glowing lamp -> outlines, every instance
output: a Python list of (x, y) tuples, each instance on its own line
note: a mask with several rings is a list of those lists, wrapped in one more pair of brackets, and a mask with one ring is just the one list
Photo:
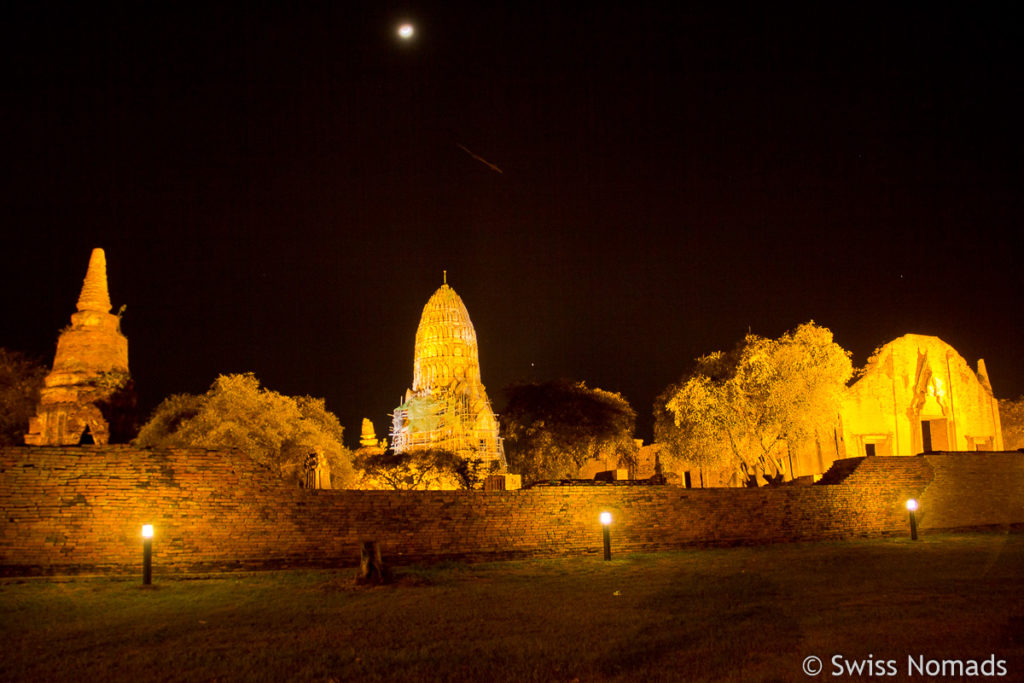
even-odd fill
[(153, 527), (150, 523), (142, 526), (143, 546), (143, 586), (150, 586), (152, 581), (152, 547)]
[(911, 534), (911, 540), (917, 540), (917, 528), (915, 511), (918, 509), (918, 503), (916, 499), (909, 499), (906, 503), (906, 507), (909, 512), (909, 518)]
[(397, 32), (399, 36), (403, 39), (407, 40), (411, 38), (414, 34), (414, 27), (410, 24), (406, 23), (399, 26)]
[(611, 512), (601, 512), (599, 517), (603, 530), (603, 540), (604, 560), (611, 560), (610, 537), (610, 526), (612, 519)]

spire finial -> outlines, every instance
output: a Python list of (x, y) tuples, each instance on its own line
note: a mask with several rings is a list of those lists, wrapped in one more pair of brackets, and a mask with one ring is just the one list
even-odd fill
[(446, 285), (447, 283), (447, 271), (445, 270), (443, 270), (443, 285)]
[(93, 248), (86, 275), (77, 305), (77, 311), (91, 311), (109, 313), (111, 306), (107, 283), (105, 254), (103, 248)]

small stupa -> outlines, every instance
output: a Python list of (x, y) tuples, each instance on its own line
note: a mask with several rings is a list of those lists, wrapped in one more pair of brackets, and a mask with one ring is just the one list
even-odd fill
[(125, 442), (131, 438), (134, 425), (135, 396), (128, 366), (127, 340), (120, 330), (120, 315), (112, 314), (107, 282), (105, 253), (100, 247), (92, 251), (82, 290), (77, 302), (77, 311), (71, 315), (71, 325), (60, 334), (52, 370), (46, 377), (35, 417), (31, 418), (25, 440), (27, 445), (62, 445), (101, 444)]
[(373, 449), (386, 450), (387, 445), (385, 440), (378, 440), (375, 432), (375, 428), (372, 422), (369, 418), (363, 418), (361, 427), (360, 448), (369, 448)]

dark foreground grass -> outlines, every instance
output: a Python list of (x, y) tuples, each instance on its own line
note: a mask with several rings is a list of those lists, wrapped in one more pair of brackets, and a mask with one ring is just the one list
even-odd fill
[[(589, 558), (404, 568), (393, 586), (356, 589), (349, 569), (334, 572), (294, 571), (187, 578), (156, 575), (156, 589), (143, 590), (136, 579), (93, 578), (4, 580), (0, 585), (0, 680), (127, 680), (564, 680), (861, 680), (856, 676), (834, 677), (834, 654), (852, 662), (894, 659), (899, 677), (907, 676), (907, 658), (1005, 660), (1006, 680), (1024, 680), (1024, 537), (1019, 532), (928, 536), (921, 541), (886, 540), (691, 551), (630, 556), (608, 562)], [(821, 657), (825, 671), (809, 679), (800, 666), (809, 654)]]

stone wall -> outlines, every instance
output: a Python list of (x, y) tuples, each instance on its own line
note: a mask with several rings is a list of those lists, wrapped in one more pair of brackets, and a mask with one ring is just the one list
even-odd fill
[(1024, 523), (1024, 454), (965, 454), (941, 456), (867, 458), (848, 468), (839, 484), (752, 489), (683, 489), (674, 487), (621, 485), (549, 487), (515, 491), (461, 492), (309, 491), (293, 488), (240, 453), (179, 449), (149, 451), (116, 446), (14, 448), (0, 449), (0, 572), (11, 574), (86, 571), (137, 571), (141, 554), (140, 528), (145, 522), (155, 525), (154, 560), (157, 571), (300, 566), (349, 566), (357, 562), (359, 539), (379, 539), (389, 562), (409, 562), (448, 558), (475, 560), (600, 553), (601, 537), (597, 514), (608, 509), (613, 515), (613, 552), (672, 549), (682, 547), (850, 538), (907, 532), (905, 498), (921, 498), (921, 529)]

